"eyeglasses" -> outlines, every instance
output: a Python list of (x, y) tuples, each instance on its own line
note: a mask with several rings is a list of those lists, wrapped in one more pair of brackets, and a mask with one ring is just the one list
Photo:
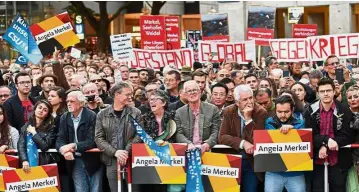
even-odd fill
[(100, 82), (103, 80), (99, 79), (95, 79), (90, 81), (93, 83)]
[(193, 89), (191, 90), (187, 90), (186, 93), (189, 94), (193, 94), (198, 93), (199, 89)]
[(30, 85), (31, 83), (31, 81), (20, 81), (22, 82), (18, 82), (18, 84), (23, 85)]
[(333, 91), (332, 89), (327, 89), (329, 90), (320, 90), (319, 93), (322, 94), (334, 92)]
[(7, 94), (3, 94), (5, 95), (0, 95), (0, 98), (7, 98), (11, 95)]
[(339, 62), (332, 62), (334, 63), (329, 63), (325, 66), (330, 66), (339, 65)]
[(157, 102), (158, 100), (162, 100), (162, 98), (151, 98), (150, 97), (149, 102)]

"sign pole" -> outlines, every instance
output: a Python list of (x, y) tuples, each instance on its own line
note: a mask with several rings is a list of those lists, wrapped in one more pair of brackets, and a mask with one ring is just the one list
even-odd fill
[(261, 66), (261, 62), (260, 64), (261, 58), (261, 45), (259, 45), (258, 48), (258, 52), (257, 56), (258, 54), (257, 65)]

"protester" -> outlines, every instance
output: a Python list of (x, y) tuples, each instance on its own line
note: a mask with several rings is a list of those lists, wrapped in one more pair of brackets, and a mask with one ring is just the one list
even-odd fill
[(265, 62), (268, 72), (271, 73), (272, 71), (273, 70), (278, 68), (278, 65), (277, 58), (272, 56), (268, 56), (265, 60)]
[(179, 97), (178, 89), (178, 85), (181, 80), (181, 77), (179, 72), (175, 70), (172, 70), (165, 74), (165, 78), (164, 82), (165, 84), (167, 93), (169, 97), (169, 103), (173, 103), (177, 101), (178, 101)]
[(229, 72), (227, 69), (220, 69), (222, 70), (218, 71), (217, 75), (216, 82), (220, 82), (222, 79), (226, 78), (230, 78), (231, 76), (230, 70)]
[(304, 107), (305, 107), (309, 104), (305, 101), (306, 93), (306, 87), (303, 83), (299, 82), (295, 82), (290, 88), (291, 91), (296, 94), (298, 98)]
[(231, 77), (235, 83), (236, 86), (244, 83), (244, 76), (242, 72), (238, 70), (235, 70), (231, 72)]
[(145, 92), (146, 100), (148, 100), (144, 103), (140, 105), (142, 106), (136, 107), (142, 112), (140, 113), (144, 114), (150, 111), (150, 106), (148, 101), (151, 96), (155, 91), (159, 89), (160, 86), (157, 83), (151, 82), (147, 84), (145, 88)]
[(139, 70), (139, 74), (140, 82), (142, 86), (146, 86), (148, 82), (148, 70), (144, 68)]
[(234, 95), (233, 93), (235, 88), (235, 84), (233, 80), (229, 78), (225, 78), (218, 82), (221, 83), (227, 86), (228, 90), (228, 94), (227, 95), (225, 107), (229, 106), (230, 105), (234, 104), (235, 100), (234, 102)]
[(272, 97), (272, 93), (270, 89), (268, 88), (259, 88), (255, 93), (254, 95), (256, 103), (260, 105), (264, 108), (265, 108), (267, 112), (269, 117), (273, 117), (275, 114), (275, 104), (273, 101)]
[(0, 105), (0, 154), (4, 153), (6, 151), (4, 150), (13, 149), (17, 149), (18, 142), (19, 138), (19, 132), (15, 128), (10, 126), (8, 122), (7, 115), (4, 107), (2, 106), (4, 105)]
[(7, 86), (0, 86), (0, 105), (3, 105), (5, 102), (6, 101), (12, 96), (10, 88)]
[(57, 76), (50, 74), (44, 74), (38, 79), (38, 83), (40, 84), (42, 91), (41, 91), (39, 96), (35, 97), (34, 100), (37, 101), (45, 99), (49, 98), (48, 97), (49, 92), (51, 88), (52, 87), (56, 85), (57, 85), (57, 80), (58, 82)]
[(99, 95), (97, 87), (98, 86), (94, 83), (87, 83), (89, 84), (85, 84), (82, 89), (82, 92), (86, 98), (87, 102), (87, 103), (86, 107), (97, 114), (99, 111), (107, 106), (103, 101)]
[(186, 82), (182, 81), (178, 84), (178, 86), (179, 100), (173, 103), (169, 104), (169, 109), (171, 109), (175, 111), (180, 108), (187, 104), (188, 104), (188, 99), (187, 101), (186, 95), (183, 89), (184, 83)]
[[(52, 107), (50, 103), (46, 100), (41, 100), (36, 103), (34, 107), (34, 111), (31, 115), (28, 122), (21, 128), (19, 140), (18, 145), (18, 152), (22, 167), (25, 172), (28, 173), (30, 172), (30, 167), (55, 163), (59, 162), (59, 157), (54, 153), (46, 153), (47, 150), (54, 147), (56, 142), (57, 130), (55, 126), (54, 118), (52, 116)], [(42, 153), (38, 153), (37, 149), (41, 149)]]
[(101, 99), (104, 104), (111, 104), (113, 103), (113, 99), (109, 96), (108, 96), (107, 92), (103, 90), (102, 83), (103, 80), (99, 75), (95, 74), (96, 75), (92, 75), (89, 80), (92, 83), (96, 84), (97, 89), (98, 93), (98, 97), (99, 96), (97, 99), (97, 100)]
[(110, 93), (111, 97), (114, 98), (114, 103), (110, 106), (98, 113), (96, 121), (95, 136), (95, 140), (98, 148), (102, 150), (101, 157), (102, 163), (106, 165), (106, 174), (109, 182), (110, 188), (112, 192), (118, 192), (117, 163), (118, 160), (122, 165), (125, 165), (131, 152), (132, 144), (140, 142), (139, 136), (136, 133), (136, 131), (131, 122), (131, 118), (134, 118), (142, 126), (142, 122), (140, 118), (141, 112), (137, 109), (128, 105), (131, 100), (133, 90), (130, 84), (125, 82), (121, 82), (116, 84), (111, 88)]
[(215, 83), (211, 88), (211, 95), (212, 101), (211, 103), (215, 105), (218, 109), (220, 112), (221, 120), (223, 117), (223, 110), (225, 107), (227, 96), (229, 91), (227, 86), (221, 83)]
[(199, 70), (197, 70), (192, 73), (192, 80), (196, 81), (200, 88), (201, 94), (201, 101), (206, 101), (210, 99), (209, 94), (206, 90), (207, 84), (206, 75), (203, 71)]
[(254, 148), (253, 141), (253, 130), (263, 130), (265, 121), (267, 114), (266, 110), (262, 107), (254, 102), (253, 93), (252, 89), (247, 85), (240, 85), (235, 88), (234, 92), (235, 104), (232, 105), (224, 109), (223, 114), (223, 119), (219, 133), (219, 144), (227, 145), (238, 151), (242, 156), (241, 179), (241, 189), (245, 192), (256, 192), (258, 187), (259, 181), (263, 181), (263, 175), (260, 173), (254, 173), (253, 164), (254, 166), (253, 157)]
[(329, 191), (345, 191), (346, 187), (346, 179), (348, 170), (352, 165), (350, 149), (341, 148), (353, 141), (353, 133), (349, 126), (352, 116), (349, 108), (334, 99), (334, 91), (335, 87), (333, 81), (326, 78), (320, 80), (318, 84), (318, 93), (320, 100), (310, 105), (304, 114), (305, 122), (306, 127), (310, 127), (313, 131), (314, 159), (313, 182), (313, 191), (315, 192), (324, 191), (324, 163), (326, 158), (329, 162), (328, 171)]
[(102, 191), (102, 179), (103, 168), (98, 153), (87, 153), (86, 151), (97, 147), (94, 141), (94, 135), (96, 120), (96, 114), (85, 107), (86, 98), (81, 91), (71, 91), (67, 96), (67, 101), (68, 112), (64, 113), (61, 117), (58, 137), (56, 143), (56, 148), (67, 161), (69, 171), (67, 172), (72, 173), (72, 177), (76, 191), (83, 191), (87, 192), (91, 191)]
[(139, 72), (137, 70), (133, 69), (132, 68), (129, 72), (129, 76), (128, 79), (132, 84), (132, 85), (135, 90), (138, 86), (140, 86)]
[(271, 90), (272, 94), (272, 98), (275, 99), (278, 97), (278, 91), (276, 86), (273, 80), (269, 78), (264, 78), (259, 80), (258, 88), (269, 88)]
[(244, 79), (245, 79), (245, 84), (249, 85), (254, 93), (258, 88), (258, 79), (256, 75), (254, 74), (249, 74), (247, 75), (246, 75)]
[[(285, 95), (278, 98), (275, 103), (275, 115), (267, 119), (265, 123), (265, 130), (280, 130), (281, 134), (286, 134), (292, 129), (300, 129), (305, 128), (304, 121), (293, 116), (294, 108), (294, 103), (292, 99), (288, 96)], [(267, 172), (265, 175), (265, 192), (281, 192), (285, 187), (288, 192), (305, 192), (306, 186), (304, 174), (303, 172)]]

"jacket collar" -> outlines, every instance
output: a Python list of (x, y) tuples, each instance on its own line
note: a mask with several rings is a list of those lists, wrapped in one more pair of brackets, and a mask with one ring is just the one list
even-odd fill
[[(86, 123), (88, 121), (89, 117), (88, 112), (90, 110), (85, 107), (83, 107), (81, 114), (78, 115), (81, 115), (80, 120), (78, 127), (80, 127), (80, 125)], [(73, 126), (72, 113), (68, 112), (67, 120), (67, 124), (70, 125), (72, 125)]]
[[(110, 105), (109, 108), (108, 115), (110, 115), (116, 117), (116, 116), (113, 105)], [(122, 112), (120, 120), (121, 119), (122, 119), (123, 116), (128, 113), (130, 109), (128, 109), (130, 108), (126, 105)]]
[[(320, 100), (317, 101), (310, 105), (310, 106), (312, 110), (311, 116), (312, 115), (317, 112), (319, 112), (320, 108)], [(334, 100), (335, 108), (333, 112), (333, 113), (337, 118), (338, 116), (338, 105), (336, 101), (337, 100)]]

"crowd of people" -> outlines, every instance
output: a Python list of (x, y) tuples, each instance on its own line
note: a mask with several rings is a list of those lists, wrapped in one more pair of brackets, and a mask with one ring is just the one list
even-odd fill
[[(0, 89), (0, 154), (9, 149), (18, 149), (20, 165), (25, 172), (31, 172), (31, 167), (53, 163), (57, 163), (62, 191), (118, 191), (117, 162), (124, 166), (130, 161), (132, 143), (142, 142), (131, 122), (131, 118), (135, 119), (157, 143), (187, 143), (189, 149), (200, 148), (202, 152), (209, 152), (214, 145), (221, 144), (229, 146), (242, 156), (241, 179), (241, 192), (280, 192), (284, 190), (291, 192), (324, 192), (324, 164), (327, 158), (329, 165), (329, 187), (332, 192), (346, 192), (348, 170), (355, 169), (359, 174), (359, 150), (342, 147), (359, 141), (359, 76), (350, 63), (340, 63), (338, 57), (334, 55), (329, 56), (322, 67), (299, 62), (279, 64), (274, 56), (263, 58), (260, 64), (251, 63), (244, 65), (227, 59), (221, 63), (203, 63), (194, 62), (191, 67), (184, 66), (180, 70), (170, 64), (159, 70), (147, 68), (134, 69), (114, 61), (110, 54), (88, 54), (83, 61), (72, 58), (66, 53), (56, 51), (51, 58), (45, 59), (38, 65), (16, 65), (13, 60), (5, 60), (1, 62)], [(262, 173), (254, 172), (254, 161), (253, 130), (279, 130), (283, 134), (287, 134), (290, 129), (312, 128), (313, 134), (313, 156), (314, 170), (306, 172), (270, 172)], [(133, 185), (132, 191), (185, 191), (185, 185)], [(345, 82), (339, 82), (336, 71), (340, 67)], [(58, 149), (58, 153), (36, 152), (54, 148)], [(85, 151), (98, 147), (102, 153), (89, 153)]]

